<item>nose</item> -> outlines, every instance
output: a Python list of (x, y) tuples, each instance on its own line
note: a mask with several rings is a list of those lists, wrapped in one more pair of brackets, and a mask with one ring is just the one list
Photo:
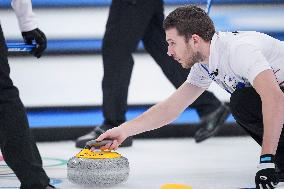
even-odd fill
[(167, 55), (169, 56), (173, 56), (173, 52), (170, 46), (168, 46)]

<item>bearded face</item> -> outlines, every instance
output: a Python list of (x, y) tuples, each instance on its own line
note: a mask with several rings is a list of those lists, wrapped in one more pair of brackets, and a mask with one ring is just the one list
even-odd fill
[(175, 28), (172, 28), (166, 31), (166, 37), (168, 44), (168, 55), (171, 56), (183, 66), (181, 67), (188, 69), (190, 68), (196, 63), (204, 61), (205, 57), (198, 51), (192, 38), (187, 39), (183, 36), (180, 36)]
[(198, 52), (194, 52), (193, 48), (190, 45), (188, 41), (187, 49), (187, 53), (185, 54), (184, 55), (184, 60), (181, 59), (180, 62), (183, 68), (189, 69), (196, 63), (204, 61), (204, 58), (201, 53), (197, 51)]

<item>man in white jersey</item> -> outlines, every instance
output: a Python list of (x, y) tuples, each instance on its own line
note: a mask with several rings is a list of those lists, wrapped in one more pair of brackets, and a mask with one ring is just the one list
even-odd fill
[(112, 143), (105, 146), (102, 148), (116, 149), (126, 137), (164, 126), (172, 121), (189, 105), (201, 94), (208, 88), (212, 81), (216, 82), (223, 88), (231, 94), (230, 104), (232, 113), (238, 124), (242, 126), (262, 147), (260, 158), (260, 163), (255, 177), (256, 189), (271, 189), (275, 187), (279, 181), (284, 181), (284, 135), (282, 131), (284, 120), (284, 43), (269, 36), (258, 32), (222, 32), (216, 33), (213, 22), (205, 12), (201, 8), (194, 6), (181, 7), (170, 13), (164, 22), (164, 28), (166, 31), (166, 39), (168, 43), (168, 55), (173, 57), (176, 60), (185, 68), (191, 68), (187, 81), (173, 93), (170, 97), (154, 106), (140, 116), (113, 129), (109, 130), (97, 138), (98, 141), (108, 138), (113, 139)]
[[(12, 169), (21, 183), (20, 189), (50, 189), (55, 188), (49, 184), (50, 180), (43, 169), (42, 162), (37, 146), (30, 133), (29, 126), (25, 109), (20, 99), (18, 89), (14, 86), (9, 74), (10, 74), (10, 70), (7, 57), (7, 48), (1, 26), (0, 27), (0, 144), (3, 157), (8, 166)], [(26, 43), (30, 44), (34, 41), (37, 47), (30, 52), (39, 59), (46, 47), (46, 38), (43, 32), (39, 30), (32, 9), (31, 0), (12, 0), (12, 7), (14, 10), (18, 19), (19, 26), (23, 37)]]

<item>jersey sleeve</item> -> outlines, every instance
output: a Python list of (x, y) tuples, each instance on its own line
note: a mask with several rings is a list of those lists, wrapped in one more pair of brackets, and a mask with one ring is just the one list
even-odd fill
[(187, 82), (189, 82), (191, 84), (204, 89), (208, 89), (211, 83), (212, 83), (212, 79), (209, 77), (208, 70), (205, 66), (199, 63), (196, 63), (191, 69), (189, 74), (187, 78)]
[(17, 17), (20, 30), (23, 32), (32, 30), (36, 28), (37, 28), (37, 22), (34, 14), (32, 10), (32, 5), (31, 0), (12, 0), (11, 3), (11, 5)]
[(256, 76), (262, 72), (263, 71), (270, 69), (272, 69), (269, 63), (266, 59), (262, 53), (260, 49), (257, 48), (250, 44), (241, 44), (232, 49), (231, 54), (233, 55), (229, 58), (231, 59), (230, 63), (233, 71), (238, 75), (242, 77), (247, 79), (253, 87), (253, 82)]

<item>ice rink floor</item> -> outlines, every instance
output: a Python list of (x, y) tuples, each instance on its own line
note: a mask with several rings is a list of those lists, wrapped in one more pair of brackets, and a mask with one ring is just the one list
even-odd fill
[[(226, 138), (217, 137), (208, 140), (200, 144), (196, 144), (192, 138), (176, 139), (138, 139), (134, 140), (133, 148), (121, 148), (117, 151), (128, 158), (130, 164), (130, 177), (125, 183), (107, 188), (109, 189), (159, 189), (162, 185), (170, 183), (182, 184), (190, 186), (194, 189), (227, 189), (254, 188), (254, 177), (260, 151), (260, 147), (249, 137), (240, 137)], [(44, 143), (37, 143), (42, 156), (45, 169), (50, 177), (53, 184), (61, 189), (77, 189), (86, 188), (70, 183), (66, 177), (66, 164), (69, 158), (73, 156), (81, 150), (74, 147), (74, 141), (62, 141), (64, 142)], [(8, 189), (19, 188), (19, 183), (16, 177), (6, 165), (0, 153), (0, 189)], [(284, 189), (284, 183), (277, 187)]]

